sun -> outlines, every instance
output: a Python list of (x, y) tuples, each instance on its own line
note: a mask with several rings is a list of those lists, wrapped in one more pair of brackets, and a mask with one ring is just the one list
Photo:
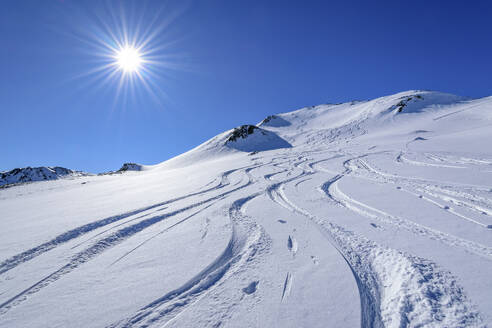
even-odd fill
[(120, 69), (127, 73), (137, 72), (141, 65), (143, 61), (142, 56), (139, 51), (135, 48), (130, 46), (125, 47), (120, 49), (116, 54), (116, 63)]
[(112, 1), (101, 1), (100, 13), (95, 12), (88, 17), (84, 15), (80, 19), (86, 19), (91, 24), (74, 24), (82, 28), (73, 31), (73, 37), (84, 45), (83, 49), (85, 54), (91, 54), (92, 59), (87, 60), (89, 65), (72, 79), (82, 78), (87, 80), (87, 85), (96, 88), (106, 88), (114, 93), (113, 109), (119, 106), (126, 106), (150, 99), (163, 108), (164, 102), (169, 96), (164, 87), (169, 77), (177, 71), (184, 67), (181, 61), (181, 52), (178, 45), (182, 38), (174, 39), (177, 35), (166, 31), (174, 31), (172, 25), (185, 8), (179, 6), (174, 10), (168, 11), (167, 5), (151, 11), (142, 10), (147, 6), (138, 6), (132, 2), (121, 1), (115, 6)]

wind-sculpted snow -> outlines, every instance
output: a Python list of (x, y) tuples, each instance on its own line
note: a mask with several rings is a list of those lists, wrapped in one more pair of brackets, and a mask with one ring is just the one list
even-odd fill
[[(182, 156), (132, 174), (105, 175), (21, 185), (0, 190), (0, 253), (5, 254), (0, 264), (0, 327), (399, 327), (484, 327), (492, 325), (492, 238), (492, 152), (485, 145), (492, 140), (492, 98), (473, 100), (429, 91), (410, 91), (369, 101), (316, 106), (268, 117), (258, 127), (248, 126), (220, 134)], [(274, 140), (286, 142), (281, 148)]]

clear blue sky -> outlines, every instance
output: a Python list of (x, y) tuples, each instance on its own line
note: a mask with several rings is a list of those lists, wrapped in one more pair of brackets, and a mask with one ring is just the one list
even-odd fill
[[(241, 124), (256, 123), (267, 115), (311, 105), (372, 98), (410, 89), (430, 89), (474, 97), (492, 96), (492, 1), (221, 1), (209, 0), (184, 2), (142, 1), (105, 2), (97, 1), (45, 0), (31, 1), (5, 0), (0, 2), (0, 87), (1, 141), (0, 170), (29, 166), (56, 165), (93, 172), (118, 169), (123, 162), (154, 164), (179, 154), (223, 131)], [(84, 74), (100, 66), (101, 61), (95, 41), (112, 42), (100, 29), (107, 23), (107, 30), (118, 29), (114, 21), (126, 21), (129, 34), (138, 34), (146, 28), (156, 32), (153, 39), (154, 57), (165, 62), (146, 78), (159, 87), (152, 92), (137, 83), (126, 93), (117, 95), (118, 79), (100, 80), (97, 74)]]

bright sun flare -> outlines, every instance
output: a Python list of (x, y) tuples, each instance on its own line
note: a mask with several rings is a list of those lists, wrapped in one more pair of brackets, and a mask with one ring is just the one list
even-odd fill
[(136, 72), (139, 68), (142, 62), (141, 55), (138, 50), (132, 47), (126, 47), (119, 50), (116, 56), (117, 62), (119, 68), (126, 72)]
[[(133, 7), (126, 8), (122, 1), (119, 9), (106, 2), (102, 2), (106, 4), (105, 9), (110, 16), (108, 21), (100, 20), (98, 16), (92, 25), (93, 29), (83, 29), (76, 34), (77, 39), (87, 42), (90, 47), (88, 53), (94, 53), (94, 63), (91, 69), (81, 73), (80, 77), (91, 77), (91, 82), (110, 87), (114, 92), (114, 106), (126, 104), (138, 97), (140, 101), (150, 96), (158, 105), (163, 105), (162, 101), (167, 95), (162, 86), (165, 78), (170, 73), (170, 69), (177, 69), (179, 65), (173, 61), (180, 57), (173, 54), (173, 48), (169, 45), (174, 45), (175, 41), (168, 39), (164, 35), (163, 30), (168, 27), (175, 15), (167, 17), (162, 16), (164, 6), (154, 14), (145, 12), (133, 13)], [(132, 16), (141, 17), (133, 20)]]

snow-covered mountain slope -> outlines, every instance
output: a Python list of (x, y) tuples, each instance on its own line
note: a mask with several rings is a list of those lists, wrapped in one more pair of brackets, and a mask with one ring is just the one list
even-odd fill
[(24, 168), (18, 168), (8, 171), (0, 172), (0, 187), (8, 184), (12, 184), (28, 182), (48, 180), (53, 180), (58, 179), (62, 177), (73, 176), (79, 176), (85, 174), (82, 172), (74, 171), (66, 168), (60, 167), (28, 167)]
[[(492, 97), (473, 100), (435, 92), (410, 91), (368, 101), (310, 107), (268, 118), (256, 127), (226, 131), (187, 153), (165, 162), (119, 175), (88, 176), (27, 184), (0, 190), (0, 327), (483, 327), (492, 325), (492, 149)], [(265, 148), (272, 139), (283, 142)]]

